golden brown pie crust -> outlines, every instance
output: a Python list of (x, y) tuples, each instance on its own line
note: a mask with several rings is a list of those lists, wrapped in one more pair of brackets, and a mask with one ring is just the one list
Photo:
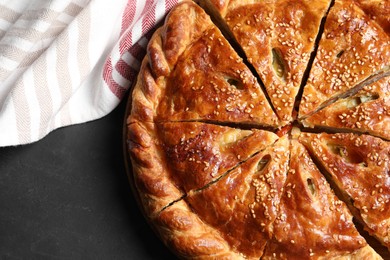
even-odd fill
[(321, 20), (325, 14), (330, 4), (329, 0), (312, 1), (308, 0), (293, 1), (283, 0), (264, 1), (260, 0), (233, 0), (227, 1), (211, 0), (212, 4), (224, 19), (248, 58), (249, 62), (254, 66), (264, 84), (273, 105), (279, 117), (282, 121), (287, 123), (292, 121), (294, 104), (306, 68), (311, 54), (314, 49), (315, 39), (319, 29)]
[(366, 86), (360, 91), (353, 96), (340, 99), (309, 117), (303, 120), (303, 124), (308, 127), (313, 127), (317, 126), (343, 130), (348, 129), (358, 132), (367, 133), (390, 140), (390, 77), (386, 77), (382, 79)]
[(356, 1), (362, 9), (370, 18), (378, 23), (384, 30), (389, 36), (390, 34), (390, 15), (389, 17), (390, 9), (390, 1), (388, 0), (356, 0)]
[(185, 200), (203, 221), (216, 228), (234, 249), (248, 257), (258, 259), (262, 256), (264, 248), (271, 233), (273, 223), (278, 216), (278, 208), (280, 198), (287, 174), (289, 155), (289, 141), (285, 136), (274, 144), (239, 166), (215, 183), (201, 190), (190, 193)]
[(364, 224), (366, 229), (373, 235), (377, 237), (385, 246), (390, 247), (390, 178), (389, 174), (390, 164), (390, 143), (375, 137), (364, 135), (359, 136), (355, 134), (347, 133), (331, 134), (311, 134), (305, 133), (300, 136), (301, 142), (305, 144), (325, 169), (345, 197), (351, 202), (351, 206), (357, 209), (355, 216)]
[(345, 204), (338, 199), (333, 193), (324, 177), (315, 165), (303, 145), (296, 140), (291, 140), (291, 156), (289, 166), (289, 173), (284, 188), (284, 192), (280, 202), (279, 213), (279, 218), (275, 221), (273, 231), (273, 237), (267, 244), (266, 252), (262, 257), (266, 259), (278, 258), (278, 259), (319, 257), (326, 258), (338, 257), (362, 250), (368, 245), (356, 230), (352, 221), (352, 216)]
[(336, 0), (327, 17), (322, 38), (319, 44), (317, 54), (314, 60), (306, 86), (305, 86), (299, 109), (299, 117), (304, 118), (313, 113), (326, 104), (327, 101), (337, 98), (337, 97), (373, 76), (389, 71), (390, 67), (390, 38), (377, 23), (373, 21), (355, 4), (353, 0)]
[[(360, 234), (353, 223), (351, 212), (363, 222), (369, 232), (390, 248), (387, 223), (390, 216), (369, 210), (367, 205), (388, 194), (387, 182), (390, 152), (390, 143), (375, 137), (352, 134), (312, 134), (296, 131), (290, 132), (293, 115), (292, 109), (309, 57), (315, 43), (306, 44), (317, 34), (320, 21), (329, 6), (329, 1), (317, 1), (312, 7), (308, 1), (298, 1), (295, 6), (291, 1), (223, 1), (212, 1), (233, 30), (239, 13), (261, 17), (262, 26), (240, 31), (235, 37), (248, 42), (253, 37), (267, 34), (266, 23), (279, 24), (289, 17), (295, 21), (300, 10), (317, 10), (313, 28), (301, 30), (292, 22), (295, 32), (287, 35), (294, 36), (305, 44), (301, 64), (295, 64), (299, 80), (287, 96), (280, 99), (285, 105), (282, 113), (273, 102), (274, 112), (270, 102), (273, 91), (264, 93), (256, 77), (203, 10), (193, 2), (187, 1), (177, 5), (168, 15), (163, 26), (156, 31), (150, 41), (131, 98), (131, 110), (126, 122), (126, 146), (129, 153), (133, 170), (129, 177), (146, 218), (167, 246), (181, 258), (216, 259), (381, 259)], [(386, 10), (360, 6), (372, 6), (361, 0), (357, 6), (348, 0), (342, 1), (337, 0), (327, 16), (332, 23), (332, 9), (345, 8), (358, 14), (361, 20), (374, 27), (377, 40), (385, 39), (382, 46), (376, 45), (381, 62), (367, 70), (368, 75), (385, 67), (390, 56), (383, 18), (372, 22), (368, 18)], [(350, 209), (336, 196), (320, 171), (325, 170), (337, 179), (337, 171), (345, 172), (346, 180), (357, 181), (362, 191), (356, 195), (342, 181), (334, 183), (355, 201)], [(375, 93), (379, 97), (358, 105), (374, 107), (371, 102), (384, 109), (388, 102), (386, 78), (365, 87), (353, 97)], [(257, 41), (255, 45), (245, 50), (252, 65), (262, 50), (265, 56), (270, 55), (270, 48), (278, 38), (274, 35), (264, 42)], [(310, 94), (316, 93), (313, 80), (309, 81), (303, 92), (300, 115), (307, 115), (323, 103), (310, 102)], [(324, 109), (302, 121), (305, 125), (341, 128), (332, 124), (332, 116), (320, 124), (313, 120), (321, 113), (328, 115)], [(387, 138), (387, 116), (380, 127), (373, 127), (371, 134)], [(390, 212), (390, 202), (382, 199), (383, 211)], [(269, 64), (256, 69), (261, 76), (269, 68)], [(355, 178), (354, 173), (370, 177), (364, 183), (364, 178)], [(346, 111), (333, 110), (331, 114), (343, 115)], [(289, 52), (292, 48), (285, 48), (281, 53)], [(338, 164), (331, 168), (329, 160)], [(381, 182), (373, 181), (381, 175)], [(371, 195), (367, 200), (363, 198), (367, 193)], [(266, 19), (270, 15), (275, 18), (271, 21)], [(362, 158), (366, 165), (361, 169)], [(333, 92), (323, 100), (333, 97)], [(339, 40), (338, 45), (348, 44)], [(325, 168), (319, 170), (316, 165)]]
[(275, 127), (280, 124), (255, 77), (223, 36), (219, 30), (211, 21), (208, 15), (197, 6), (188, 6), (184, 4), (178, 7), (168, 15), (166, 22), (153, 36), (148, 46), (148, 55), (142, 65), (137, 84), (133, 94), (134, 98), (132, 120), (137, 119), (143, 122), (188, 121), (200, 120), (214, 122), (233, 122)]

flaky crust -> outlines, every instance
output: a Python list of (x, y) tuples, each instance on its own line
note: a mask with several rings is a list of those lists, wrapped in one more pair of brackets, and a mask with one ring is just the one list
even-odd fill
[(278, 209), (279, 201), (285, 181), (287, 173), (289, 154), (289, 142), (286, 136), (274, 144), (247, 161), (226, 175), (217, 182), (199, 191), (192, 192), (185, 199), (194, 211), (203, 221), (216, 228), (231, 246), (250, 259), (258, 259), (262, 256), (264, 248), (269, 237), (272, 232), (272, 224), (278, 214)]
[(196, 122), (179, 122), (177, 123), (157, 123), (158, 140), (159, 144), (158, 149), (162, 151), (166, 156), (166, 160), (169, 161), (169, 169), (172, 181), (186, 193), (192, 190), (196, 190), (202, 188), (211, 182), (217, 179), (223, 174), (241, 162), (246, 160), (255, 154), (263, 150), (274, 143), (278, 138), (274, 133), (262, 130), (244, 130), (221, 126)]
[[(133, 169), (133, 178), (140, 202), (146, 215), (153, 223), (162, 221), (174, 230), (156, 228), (167, 244), (173, 243), (173, 248), (181, 255), (187, 257), (201, 257), (204, 253), (204, 258), (211, 257), (215, 255), (227, 257), (227, 246), (213, 229), (199, 220), (182, 202), (178, 202), (189, 192), (202, 188), (218, 178), (226, 172), (254, 154), (263, 150), (274, 143), (278, 137), (271, 132), (260, 130), (242, 130), (196, 122), (149, 123), (132, 122), (128, 126), (128, 147), (131, 156)], [(179, 232), (175, 229), (183, 222), (187, 226)], [(207, 242), (208, 246), (202, 244)]]
[(390, 38), (377, 23), (373, 22), (352, 0), (336, 0), (327, 17), (323, 34), (319, 44), (318, 51), (313, 63), (307, 83), (304, 90), (299, 109), (299, 118), (304, 118), (336, 99), (344, 93), (353, 89), (365, 80), (389, 70), (390, 68)]
[(376, 21), (384, 30), (389, 36), (390, 34), (390, 1), (388, 0), (355, 0), (366, 14), (372, 19)]
[(369, 233), (375, 236), (386, 246), (390, 249), (390, 177), (388, 171), (390, 167), (390, 143), (375, 137), (364, 135), (361, 136), (353, 134), (315, 134), (303, 133), (300, 137), (300, 141), (306, 146), (325, 169), (347, 200), (345, 201), (351, 201), (352, 211), (357, 219), (362, 221)]
[[(267, 101), (255, 77), (204, 12), (192, 2), (180, 3), (168, 16), (164, 25), (152, 36), (133, 92), (131, 112), (127, 120), (127, 146), (132, 161), (133, 173), (130, 177), (145, 215), (161, 238), (179, 257), (199, 259), (258, 259), (263, 256), (273, 258), (273, 253), (289, 252), (289, 257), (311, 257), (310, 253), (316, 253), (314, 258), (367, 259), (380, 258), (350, 226), (350, 215), (342, 206), (337, 214), (312, 205), (323, 201), (319, 199), (308, 203), (307, 184), (305, 192), (295, 194), (297, 201), (301, 199), (303, 208), (315, 207), (314, 213), (307, 216), (307, 223), (300, 219), (301, 229), (291, 229), (287, 235), (282, 224), (285, 214), (292, 217), (287, 224), (293, 226), (297, 214), (286, 201), (291, 187), (288, 183), (305, 184), (306, 179), (292, 179), (287, 169), (300, 169), (304, 162), (289, 165), (290, 151), (305, 158), (295, 142), (290, 149), (288, 133), (281, 138), (268, 131), (235, 129), (231, 126), (248, 128), (252, 126), (279, 127), (292, 121), (292, 106), (295, 100), (296, 91), (269, 91), (271, 98), (278, 98), (282, 103), (274, 103), (275, 111), (281, 111), (278, 118)], [(237, 26), (237, 14), (253, 14), (248, 25), (257, 22), (269, 23), (273, 31), (262, 30), (245, 32), (236, 38), (243, 39), (253, 33), (269, 37), (267, 44), (242, 45), (248, 54), (255, 50), (264, 53), (267, 61), (260, 66), (272, 68), (273, 46), (286, 56), (295, 46), (303, 52), (289, 54), (291, 59), (284, 65), (292, 70), (282, 77), (291, 81), (293, 90), (299, 85), (318, 29), (319, 21), (329, 5), (329, 1), (296, 1), (294, 5), (288, 0), (270, 1), (222, 1), (217, 2), (221, 14)], [(333, 245), (335, 237), (327, 239), (329, 234), (322, 230), (325, 219), (340, 218), (344, 217), (341, 231), (331, 224), (332, 232), (342, 237), (339, 247)], [(381, 227), (371, 225), (369, 230), (386, 243), (388, 238)], [(292, 235), (301, 247), (289, 247), (282, 240)], [(284, 42), (280, 38), (295, 36), (296, 43)], [(321, 230), (322, 237), (310, 240), (312, 233)], [(311, 173), (314, 180), (322, 182), (323, 178)], [(279, 82), (281, 80), (269, 77), (270, 82)], [(263, 12), (261, 18), (255, 15), (257, 11)], [(287, 32), (282, 27), (290, 28), (285, 36), (279, 35)], [(331, 201), (332, 195), (322, 197)], [(320, 210), (321, 216), (313, 220), (317, 214)], [(310, 234), (302, 238), (298, 234)], [(359, 214), (366, 222), (366, 216)]]
[(245, 259), (243, 256), (233, 251), (218, 231), (203, 222), (196, 213), (193, 213), (192, 211), (184, 201), (180, 201), (175, 203), (157, 215), (151, 218), (152, 223), (165, 244), (170, 248), (179, 256), (186, 259)]
[(184, 195), (172, 182), (167, 171), (168, 166), (164, 156), (156, 141), (157, 137), (155, 134), (156, 133), (155, 124), (151, 123), (134, 122), (134, 121), (128, 124), (127, 146), (129, 151), (133, 169), (133, 175), (129, 177), (133, 179), (133, 180), (140, 198), (140, 202), (143, 207), (146, 216), (152, 216), (158, 213), (172, 202), (180, 198)]
[(288, 0), (260, 1), (248, 0), (250, 1), (233, 0), (227, 1), (211, 0), (211, 5), (220, 13), (238, 42), (243, 49), (249, 61), (254, 67), (260, 76), (278, 116), (285, 122), (293, 121), (293, 108), (297, 94), (311, 54), (314, 49), (314, 44), (320, 25), (321, 20), (324, 16), (330, 4), (330, 0), (312, 1), (301, 0), (292, 2)]
[(365, 133), (384, 138), (390, 141), (390, 77), (386, 77), (374, 83), (367, 85), (360, 91), (353, 96), (341, 99), (319, 111), (311, 116), (302, 121), (303, 125), (307, 127), (318, 127), (330, 128), (334, 131), (342, 129), (355, 131)]
[(357, 231), (352, 221), (352, 216), (346, 205), (335, 196), (324, 177), (317, 168), (303, 145), (296, 140), (291, 140), (291, 156), (289, 166), (289, 170), (279, 209), (279, 216), (275, 221), (273, 229), (273, 237), (267, 244), (266, 251), (262, 259), (301, 259), (336, 258), (344, 256), (351, 256), (351, 252), (355, 252), (366, 246), (367, 244)]
[(203, 10), (192, 2), (185, 2), (176, 7), (168, 16), (164, 25), (153, 36), (148, 46), (148, 56), (144, 61), (140, 71), (140, 76), (134, 89), (133, 100), (132, 117), (136, 117), (141, 121), (155, 122), (176, 121), (188, 121), (201, 120), (215, 122), (235, 122), (275, 127), (279, 125), (279, 121), (268, 102), (260, 86), (251, 72)]
[[(165, 243), (169, 244), (180, 257), (191, 258), (212, 259), (216, 258), (227, 259), (240, 259), (241, 257), (233, 252), (217, 231), (201, 221), (191, 211), (185, 203), (179, 200), (185, 195), (179, 185), (172, 180), (169, 162), (161, 146), (158, 125), (154, 123), (159, 120), (158, 109), (167, 84), (167, 79), (177, 64), (178, 60), (188, 46), (192, 44), (208, 30), (212, 27), (212, 23), (204, 12), (192, 2), (186, 2), (179, 5), (169, 14), (163, 27), (156, 31), (149, 43), (147, 55), (142, 63), (140, 71), (133, 92), (131, 113), (127, 120), (127, 144), (133, 168), (133, 175), (129, 177), (134, 181), (140, 203), (142, 205), (144, 214), (153, 224)], [(270, 141), (272, 144), (276, 139), (275, 135), (269, 140), (264, 134), (262, 142)], [(268, 118), (273, 125), (277, 120), (276, 116), (271, 114)], [(257, 85), (257, 89), (252, 89), (252, 95), (260, 94), (261, 89)], [(257, 105), (266, 108), (271, 108), (265, 103)], [(193, 119), (195, 118), (181, 117), (177, 119)], [(241, 154), (235, 153), (237, 161)], [(264, 116), (264, 109), (258, 109)], [(249, 79), (244, 74), (242, 79)], [(246, 114), (249, 122), (250, 113)], [(235, 62), (239, 64), (237, 55)], [(160, 116), (164, 119), (164, 111)]]
[(156, 30), (149, 43), (147, 49), (147, 55), (143, 60), (133, 92), (132, 97), (132, 107), (130, 116), (128, 122), (130, 123), (135, 120), (142, 122), (153, 122), (157, 115), (157, 108), (166, 86), (166, 79), (171, 73), (179, 58), (190, 44), (200, 37), (212, 25), (208, 17), (204, 12), (200, 12), (192, 2), (184, 2), (176, 7), (167, 17), (164, 26)]

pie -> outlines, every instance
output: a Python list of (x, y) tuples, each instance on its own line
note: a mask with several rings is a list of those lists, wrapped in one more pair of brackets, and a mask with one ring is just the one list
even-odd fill
[(390, 9), (390, 1), (388, 0), (357, 0), (357, 1), (359, 5), (362, 9), (369, 17), (377, 22), (384, 30), (387, 34), (390, 34), (390, 18), (388, 14)]
[(312, 1), (308, 0), (302, 1), (275, 0), (267, 1), (258, 0), (250, 1), (235, 0), (223, 1), (212, 0), (209, 6), (213, 7), (214, 12), (219, 14), (231, 31), (244, 51), (249, 61), (256, 70), (264, 84), (272, 104), (281, 120), (288, 123), (292, 121), (294, 104), (312, 51), (315, 45), (315, 39), (318, 33), (321, 20), (325, 15), (331, 1), (327, 0)]
[(324, 27), (322, 37), (319, 43), (318, 50), (310, 71), (306, 86), (304, 88), (299, 110), (299, 118), (305, 118), (327, 105), (331, 102), (346, 94), (355, 92), (361, 88), (366, 82), (390, 72), (390, 37), (379, 24), (369, 18), (359, 6), (352, 0), (336, 0), (327, 17)]
[(165, 244), (180, 258), (217, 259), (379, 259), (390, 256), (390, 137), (389, 78), (390, 44), (387, 26), (388, 3), (364, 0), (309, 1), (265, 0), (228, 1), (202, 0), (199, 5), (191, 0), (180, 3), (167, 15), (164, 25), (156, 30), (151, 39), (129, 102), (130, 106), (126, 122), (126, 147), (132, 168), (129, 179), (144, 215)]
[(304, 133), (300, 137), (304, 143), (330, 176), (330, 178), (341, 192), (346, 201), (350, 203), (356, 211), (355, 217), (365, 225), (368, 231), (378, 238), (385, 245), (390, 248), (390, 218), (389, 187), (388, 183), (390, 182), (389, 166), (390, 143), (375, 137), (364, 135), (359, 136), (355, 134), (347, 133), (342, 133), (330, 135), (325, 133), (317, 134)]
[(386, 77), (375, 82), (365, 86), (358, 92), (351, 96), (340, 99), (319, 111), (302, 121), (303, 124), (308, 127), (313, 127), (317, 126), (325, 128), (329, 128), (354, 131), (364, 133), (368, 133), (385, 139), (390, 140), (390, 77)]

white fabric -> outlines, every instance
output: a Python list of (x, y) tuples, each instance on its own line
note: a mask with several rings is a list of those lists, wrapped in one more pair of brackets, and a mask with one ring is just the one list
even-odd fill
[(5, 146), (30, 143), (40, 139), (56, 128), (88, 121), (102, 117), (115, 108), (134, 79), (146, 46), (149, 32), (178, 1), (162, 0), (115, 0), (111, 1), (101, 0), (0, 0), (0, 146)]

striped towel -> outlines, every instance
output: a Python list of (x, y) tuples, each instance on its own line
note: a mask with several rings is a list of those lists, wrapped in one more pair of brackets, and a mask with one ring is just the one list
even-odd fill
[(6, 146), (30, 143), (39, 140), (56, 128), (97, 119), (107, 114), (117, 106), (135, 78), (145, 51), (148, 40), (151, 36), (152, 29), (179, 0), (116, 0), (112, 1), (102, 0), (0, 0), (0, 146)]

